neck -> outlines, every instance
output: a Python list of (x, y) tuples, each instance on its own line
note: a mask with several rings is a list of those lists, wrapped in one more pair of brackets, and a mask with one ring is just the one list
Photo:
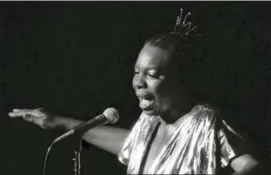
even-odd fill
[(174, 109), (176, 110), (171, 110), (161, 115), (161, 118), (168, 124), (173, 124), (178, 120), (182, 118), (185, 114), (189, 113), (192, 108), (195, 105), (191, 103), (184, 103), (187, 105), (182, 105), (181, 107), (177, 108)]

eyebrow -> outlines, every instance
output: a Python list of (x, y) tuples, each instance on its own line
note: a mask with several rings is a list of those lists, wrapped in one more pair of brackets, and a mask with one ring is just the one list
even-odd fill
[[(156, 66), (149, 66), (142, 68), (145, 70), (158, 70), (158, 71), (162, 69), (160, 68), (159, 68)], [(136, 66), (135, 65), (134, 69), (140, 69), (140, 67)]]
[[(146, 65), (148, 66), (144, 66), (144, 68), (149, 69), (159, 69), (159, 67), (155, 65)], [(133, 67), (138, 68), (139, 68), (139, 65), (138, 64)]]

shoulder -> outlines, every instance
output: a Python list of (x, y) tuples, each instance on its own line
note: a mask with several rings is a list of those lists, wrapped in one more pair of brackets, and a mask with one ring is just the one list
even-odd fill
[(215, 131), (218, 135), (218, 137), (222, 137), (223, 134), (232, 135), (236, 138), (243, 139), (244, 139), (242, 135), (238, 132), (238, 129), (234, 128), (227, 120), (218, 108), (214, 106), (207, 104), (203, 104), (205, 105), (198, 105), (194, 106), (189, 114), (189, 118), (191, 118), (194, 123), (197, 123), (203, 126), (203, 124), (205, 128), (211, 131)]
[(201, 104), (193, 107), (191, 111), (188, 115), (195, 121), (197, 121), (201, 123), (204, 123), (208, 125), (213, 125), (217, 123), (220, 123), (222, 119), (221, 118), (219, 114), (219, 110), (216, 108), (208, 104)]

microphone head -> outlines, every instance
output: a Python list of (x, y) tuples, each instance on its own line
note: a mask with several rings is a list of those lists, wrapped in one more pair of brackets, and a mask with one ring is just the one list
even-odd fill
[(112, 123), (110, 124), (116, 123), (119, 119), (119, 115), (118, 111), (114, 108), (107, 108), (103, 113), (106, 117), (108, 121), (108, 123)]

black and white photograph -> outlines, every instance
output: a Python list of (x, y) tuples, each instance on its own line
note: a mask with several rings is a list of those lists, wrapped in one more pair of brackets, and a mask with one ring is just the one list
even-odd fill
[(164, 174), (189, 174), (248, 175), (271, 174), (271, 18), (271, 2), (229, 1), (51, 1), (0, 1), (0, 8), (0, 134), (1, 138), (0, 175), (53, 175)]

